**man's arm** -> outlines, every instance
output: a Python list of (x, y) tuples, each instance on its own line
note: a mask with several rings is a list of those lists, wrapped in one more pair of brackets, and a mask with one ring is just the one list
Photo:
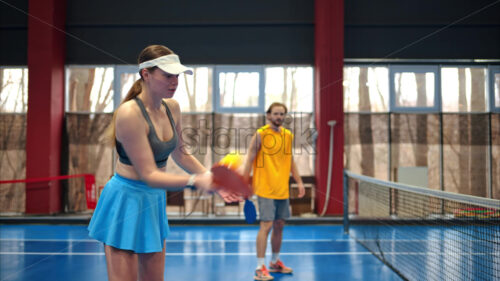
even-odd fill
[(252, 171), (253, 162), (257, 154), (257, 153), (260, 149), (261, 143), (260, 135), (257, 131), (252, 138), (250, 142), (248, 153), (243, 169), (243, 177), (245, 181), (245, 182), (249, 183), (250, 175), (251, 169)]
[(299, 191), (298, 197), (301, 198), (305, 195), (305, 189), (301, 178), (294, 160), (292, 156), (291, 171), (292, 175), (295, 181), (297, 182)]

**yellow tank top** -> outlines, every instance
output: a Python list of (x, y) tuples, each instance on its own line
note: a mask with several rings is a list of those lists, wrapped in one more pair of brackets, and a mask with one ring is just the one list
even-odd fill
[(260, 134), (261, 146), (254, 160), (253, 167), (253, 175), (252, 182), (256, 195), (267, 198), (276, 199), (285, 199), (289, 198), (289, 179), (291, 170), (293, 135), (290, 131), (282, 127), (280, 132), (274, 131), (268, 124), (256, 130)]

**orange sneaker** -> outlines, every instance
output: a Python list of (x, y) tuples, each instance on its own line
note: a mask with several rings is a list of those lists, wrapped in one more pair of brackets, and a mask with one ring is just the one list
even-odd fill
[(288, 267), (285, 266), (281, 260), (277, 260), (277, 262), (276, 263), (270, 262), (269, 271), (272, 272), (284, 273), (285, 274), (292, 273), (292, 268)]
[(268, 270), (265, 266), (266, 265), (262, 265), (262, 267), (255, 270), (255, 274), (254, 279), (257, 280), (273, 280), (274, 278), (275, 277), (271, 276)]

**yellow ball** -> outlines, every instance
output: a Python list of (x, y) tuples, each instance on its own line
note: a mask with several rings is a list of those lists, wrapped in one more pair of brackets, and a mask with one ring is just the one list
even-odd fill
[(219, 162), (220, 165), (223, 165), (229, 168), (234, 170), (238, 169), (242, 164), (243, 166), (243, 157), (237, 153), (229, 153), (222, 159)]

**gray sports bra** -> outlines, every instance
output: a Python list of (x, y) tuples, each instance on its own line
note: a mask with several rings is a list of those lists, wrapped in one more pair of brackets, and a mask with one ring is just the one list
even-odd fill
[[(165, 167), (167, 161), (170, 154), (175, 148), (177, 144), (177, 135), (175, 127), (175, 123), (172, 116), (170, 111), (166, 103), (163, 100), (162, 103), (166, 108), (166, 112), (170, 121), (173, 131), (173, 136), (170, 140), (166, 141), (161, 141), (157, 135), (153, 125), (149, 116), (144, 106), (143, 102), (140, 99), (136, 98), (134, 100), (136, 101), (142, 113), (148, 124), (149, 128), (148, 138), (154, 157), (157, 167), (160, 168)], [(122, 145), (119, 141), (115, 139), (116, 147), (117, 152), (119, 156), (119, 161), (124, 164), (131, 165), (132, 164), (125, 151)]]

